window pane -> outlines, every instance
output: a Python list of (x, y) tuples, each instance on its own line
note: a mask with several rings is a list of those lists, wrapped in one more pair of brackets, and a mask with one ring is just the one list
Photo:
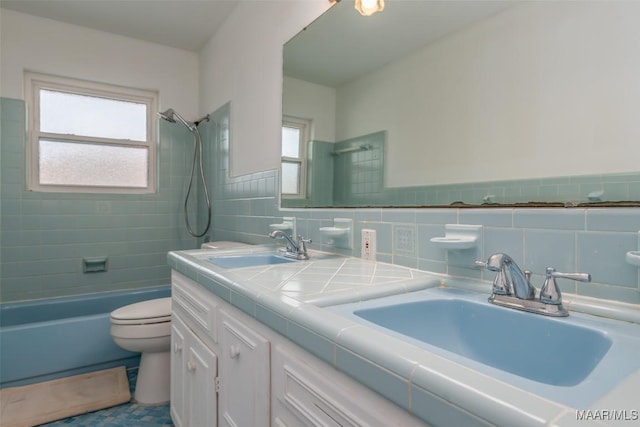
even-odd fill
[(39, 140), (39, 162), (40, 184), (45, 185), (103, 186), (118, 187), (146, 187), (148, 179), (148, 148), (92, 144), (72, 143), (48, 140)]
[(282, 194), (300, 194), (299, 183), (300, 165), (296, 163), (282, 162)]
[(282, 156), (287, 157), (300, 158), (300, 129), (296, 128), (286, 127), (283, 126), (282, 131)]
[(44, 132), (65, 134), (81, 136), (97, 137), (141, 141), (147, 141), (147, 133), (146, 122), (147, 108), (146, 104), (95, 97), (40, 89), (40, 130)]

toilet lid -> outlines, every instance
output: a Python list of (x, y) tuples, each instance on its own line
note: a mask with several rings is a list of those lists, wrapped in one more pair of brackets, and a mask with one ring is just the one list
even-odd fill
[(171, 319), (171, 297), (149, 300), (124, 306), (113, 311), (110, 316), (113, 322), (126, 324), (137, 323), (152, 323), (169, 322)]

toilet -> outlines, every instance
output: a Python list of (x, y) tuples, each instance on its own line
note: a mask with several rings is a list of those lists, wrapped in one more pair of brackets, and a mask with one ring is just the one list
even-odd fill
[(134, 398), (138, 403), (152, 405), (165, 403), (170, 400), (170, 346), (171, 324), (171, 297), (148, 300), (121, 307), (113, 311), (110, 316), (111, 326), (111, 334), (116, 344), (125, 350), (141, 353), (141, 357), (134, 396)]

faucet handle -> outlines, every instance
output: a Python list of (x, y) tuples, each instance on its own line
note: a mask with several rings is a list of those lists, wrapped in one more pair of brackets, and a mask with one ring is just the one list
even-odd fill
[(298, 253), (307, 255), (306, 254), (306, 244), (308, 243), (312, 243), (312, 239), (305, 238), (301, 235), (298, 235), (297, 244), (298, 242)]
[(551, 267), (547, 267), (545, 281), (540, 291), (540, 301), (547, 304), (558, 305), (562, 303), (560, 290), (555, 279), (558, 278), (562, 278), (585, 282), (590, 282), (591, 278), (590, 274), (584, 273), (563, 273), (555, 271), (555, 268)]

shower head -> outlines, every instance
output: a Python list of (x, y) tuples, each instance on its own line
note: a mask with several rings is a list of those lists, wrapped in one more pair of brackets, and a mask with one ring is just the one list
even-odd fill
[(158, 113), (159, 117), (169, 122), (174, 123), (175, 123), (174, 114), (175, 113), (173, 109), (169, 109), (163, 112), (160, 112)]
[(195, 124), (188, 122), (179, 114), (171, 108), (163, 112), (158, 113), (159, 117), (169, 122), (174, 123), (176, 122), (176, 118), (180, 122), (191, 131), (193, 132), (196, 128)]

